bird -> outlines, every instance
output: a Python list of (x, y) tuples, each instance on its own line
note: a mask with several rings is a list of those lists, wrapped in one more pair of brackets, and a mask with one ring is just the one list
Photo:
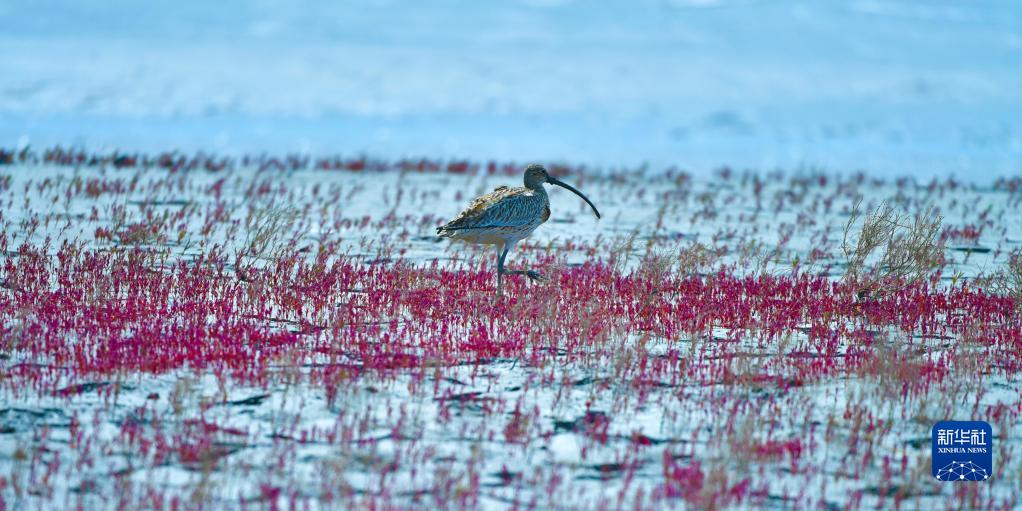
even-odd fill
[(592, 209), (598, 219), (602, 217), (593, 203), (582, 192), (550, 175), (543, 165), (533, 163), (526, 166), (524, 173), (524, 187), (498, 186), (491, 192), (476, 198), (453, 220), (437, 228), (437, 233), (440, 237), (464, 241), (469, 243), (495, 245), (497, 252), (497, 291), (502, 294), (503, 274), (526, 276), (531, 280), (543, 280), (542, 276), (534, 270), (506, 270), (504, 265), (507, 254), (516, 243), (529, 236), (550, 217), (549, 198), (543, 184), (549, 184), (562, 187), (581, 197)]

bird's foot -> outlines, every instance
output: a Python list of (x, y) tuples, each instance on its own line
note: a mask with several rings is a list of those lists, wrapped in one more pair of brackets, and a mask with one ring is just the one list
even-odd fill
[(540, 282), (546, 282), (548, 279), (537, 272), (533, 270), (525, 270), (525, 274), (530, 280)]
[(536, 271), (532, 270), (514, 270), (512, 271), (506, 271), (505, 274), (526, 276), (529, 280), (533, 281), (542, 282), (546, 282), (548, 279)]

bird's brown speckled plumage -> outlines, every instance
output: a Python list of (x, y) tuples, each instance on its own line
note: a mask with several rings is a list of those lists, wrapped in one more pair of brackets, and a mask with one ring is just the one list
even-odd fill
[(500, 244), (511, 238), (523, 239), (549, 218), (549, 202), (547, 194), (542, 188), (535, 190), (524, 187), (515, 187), (499, 186), (489, 193), (475, 199), (453, 220), (438, 229), (439, 236), (463, 240), (471, 243)]

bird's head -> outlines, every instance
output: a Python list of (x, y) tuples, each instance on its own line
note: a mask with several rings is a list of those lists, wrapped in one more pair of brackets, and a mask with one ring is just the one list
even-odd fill
[(525, 170), (524, 181), (526, 187), (533, 188), (541, 185), (541, 184), (549, 182), (549, 175), (547, 169), (542, 165), (533, 163), (527, 166)]
[(560, 180), (549, 175), (548, 171), (543, 165), (537, 164), (529, 164), (525, 170), (524, 183), (526, 187), (535, 190), (542, 189), (542, 184), (547, 183), (565, 188), (580, 197), (591, 207), (598, 218), (602, 216), (590, 200), (578, 190)]

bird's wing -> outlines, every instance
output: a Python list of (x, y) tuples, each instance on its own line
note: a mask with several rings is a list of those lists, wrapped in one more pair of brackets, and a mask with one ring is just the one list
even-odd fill
[(467, 208), (454, 219), (443, 227), (443, 229), (470, 229), (500, 227), (514, 227), (528, 224), (531, 220), (528, 211), (529, 204), (531, 197), (527, 195), (525, 191), (519, 188), (509, 188), (505, 186), (500, 186), (490, 193), (474, 199)]

